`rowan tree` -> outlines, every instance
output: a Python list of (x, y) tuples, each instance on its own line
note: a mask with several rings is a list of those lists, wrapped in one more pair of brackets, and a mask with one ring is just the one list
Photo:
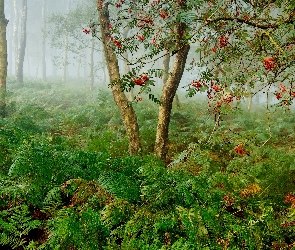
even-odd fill
[[(185, 36), (186, 25), (180, 20), (174, 19), (166, 23), (165, 20), (169, 18), (169, 14), (166, 10), (158, 8), (154, 2), (148, 4), (144, 1), (120, 1), (116, 3), (110, 1), (106, 2), (102, 1), (98, 1), (98, 8), (100, 13), (106, 12), (106, 8), (111, 9), (115, 17), (121, 17), (115, 19), (111, 17), (108, 22), (107, 34), (102, 37), (104, 43), (118, 54), (123, 55), (127, 50), (131, 56), (128, 61), (130, 65), (135, 65), (131, 71), (121, 78), (116, 79), (115, 83), (120, 85), (121, 90), (129, 90), (136, 85), (141, 86), (140, 93), (149, 92), (154, 84), (153, 76), (158, 76), (162, 74), (161, 70), (156, 70), (151, 68), (145, 72), (142, 67), (156, 60), (153, 58), (158, 55), (161, 50), (165, 49), (169, 54), (173, 50), (175, 55), (174, 66), (170, 75), (164, 85), (160, 101), (151, 94), (148, 96), (153, 100), (160, 103), (157, 133), (155, 143), (155, 154), (160, 158), (165, 160), (168, 148), (168, 130), (173, 99), (183, 73), (186, 60), (189, 49), (189, 45), (186, 41)], [(129, 30), (128, 37), (122, 35), (123, 31), (127, 26)], [(185, 1), (177, 3), (178, 8), (185, 8)], [(168, 5), (167, 8), (175, 6), (175, 2), (173, 5)], [(171, 44), (168, 39), (172, 39)], [(146, 51), (142, 54), (140, 51)]]
[[(199, 67), (202, 69), (199, 77), (191, 85), (189, 90), (191, 95), (198, 91), (207, 91), (207, 95), (209, 99), (209, 104), (217, 108), (232, 102), (234, 98), (239, 99), (260, 92), (265, 92), (267, 96), (274, 95), (279, 100), (278, 104), (289, 106), (294, 98), (294, 89), (292, 84), (294, 77), (294, 44), (295, 40), (294, 25), (294, 3), (279, 1), (225, 1), (222, 4), (212, 1), (208, 3), (208, 11), (204, 10), (200, 13), (203, 18), (205, 27), (193, 37), (199, 44), (198, 52), (202, 53), (202, 57), (197, 61), (191, 63), (195, 67)], [(201, 20), (197, 16), (195, 20)]]
[[(115, 1), (98, 1), (98, 9), (103, 10), (107, 5), (112, 14), (108, 25), (109, 35), (106, 42), (113, 49), (117, 55), (122, 57), (128, 50), (128, 62), (132, 67), (131, 71), (119, 79), (122, 89), (127, 90), (137, 85), (141, 87), (140, 92), (149, 92), (154, 84), (153, 77), (164, 75), (162, 71), (153, 67), (156, 61), (164, 57), (168, 54), (176, 58), (167, 82), (164, 86), (161, 99), (157, 100), (150, 93), (150, 98), (160, 102), (155, 154), (164, 160), (167, 154), (168, 136), (168, 130), (172, 101), (182, 76), (190, 45), (194, 45), (198, 49), (189, 51), (197, 56), (190, 63), (190, 68), (199, 68), (199, 73), (194, 81), (188, 84), (188, 95), (192, 96), (197, 92), (207, 92), (208, 104), (216, 114), (220, 114), (223, 107), (230, 107), (231, 102), (255, 94), (253, 90), (264, 91), (267, 95), (274, 94), (281, 104), (289, 106), (295, 95), (293, 87), (294, 33), (294, 3), (279, 1), (254, 1), (230, 0), (226, 1), (156, 0), (148, 1), (144, 0), (136, 1), (129, 1), (117, 0)], [(127, 38), (122, 35), (123, 31), (127, 26), (129, 30)], [(276, 89), (280, 82), (281, 87)]]

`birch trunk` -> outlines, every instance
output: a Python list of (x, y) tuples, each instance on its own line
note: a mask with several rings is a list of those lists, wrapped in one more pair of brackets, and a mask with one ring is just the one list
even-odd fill
[(64, 49), (63, 64), (62, 78), (62, 82), (65, 83), (66, 83), (67, 79), (67, 67), (68, 61), (67, 57), (68, 53), (68, 37), (69, 36), (65, 35), (64, 42)]
[(19, 17), (17, 5), (17, 0), (15, 0), (13, 1), (14, 11), (14, 20), (13, 37), (14, 55), (14, 65), (15, 75), (16, 77), (17, 68), (18, 54), (18, 37)]
[(90, 59), (90, 90), (93, 91), (94, 89), (94, 44), (95, 46), (94, 42), (94, 38), (91, 38), (91, 44)]
[(46, 24), (45, 20), (46, 16), (46, 0), (43, 0), (42, 3), (42, 24), (43, 28), (42, 41), (42, 80), (45, 82), (47, 80), (46, 71), (46, 53), (45, 55), (46, 47)]
[(8, 69), (8, 76), (12, 76), (13, 72), (12, 74), (13, 57), (13, 41), (12, 34), (10, 33), (7, 34), (8, 38), (8, 42), (7, 46), (9, 47), (7, 49), (8, 53), (7, 51), (8, 57), (8, 66), (6, 67), (8, 67), (7, 71)]
[[(105, 58), (107, 65), (109, 73), (110, 80), (112, 84), (112, 91), (114, 100), (120, 111), (122, 119), (126, 129), (127, 135), (129, 138), (129, 151), (130, 155), (136, 155), (140, 148), (140, 143), (139, 130), (136, 115), (132, 107), (123, 91), (122, 91), (120, 82), (118, 81), (120, 77), (119, 69), (118, 60), (113, 50), (109, 45), (110, 39), (110, 32), (108, 26), (109, 22), (110, 24), (109, 18), (108, 5), (106, 4), (102, 9), (98, 8), (99, 12), (99, 20), (101, 32), (101, 38), (103, 43)], [(97, 3), (99, 4), (99, 0)]]
[[(67, 79), (67, 73), (68, 57), (68, 45), (69, 47), (68, 42), (69, 44), (68, 39), (68, 30), (67, 32), (68, 26), (67, 28), (66, 26), (66, 31), (64, 35), (64, 49), (63, 64), (62, 81), (64, 83), (66, 83)], [(68, 0), (67, 5), (67, 13), (69, 13), (70, 9), (70, 0)], [(67, 24), (65, 25), (67, 26)]]
[(80, 73), (81, 65), (82, 55), (80, 52), (78, 58), (77, 73), (77, 78), (79, 81), (80, 77)]
[(0, 0), (0, 115), (1, 117), (5, 117), (5, 108), (6, 104), (5, 100), (6, 96), (6, 87), (7, 67), (7, 48), (6, 31), (6, 27), (8, 23), (8, 21), (5, 17), (4, 10), (4, 0)]
[(23, 0), (22, 9), (21, 27), (20, 46), (17, 62), (16, 78), (19, 83), (23, 83), (23, 68), (25, 55), (26, 47), (26, 31), (27, 13), (27, 0)]
[[(7, 74), (8, 76), (12, 76), (12, 72), (13, 58), (13, 23), (9, 23), (7, 24), (11, 26), (8, 28), (7, 26), (7, 30), (10, 30), (10, 32), (6, 34), (7, 38), (7, 54), (8, 58), (7, 63)], [(10, 16), (11, 17), (10, 20), (11, 21), (13, 20), (14, 14), (13, 1), (10, 2), (10, 7), (11, 11)]]
[(170, 119), (173, 100), (175, 96), (178, 87), (183, 74), (187, 57), (190, 47), (188, 44), (184, 44), (181, 40), (182, 35), (181, 34), (185, 28), (185, 24), (177, 23), (175, 27), (175, 31), (178, 41), (177, 47), (179, 48), (175, 56), (175, 60), (173, 66), (172, 71), (167, 80), (164, 84), (160, 101), (161, 103), (159, 110), (158, 117), (158, 121), (154, 151), (155, 155), (159, 158), (165, 162), (168, 151), (168, 136)]

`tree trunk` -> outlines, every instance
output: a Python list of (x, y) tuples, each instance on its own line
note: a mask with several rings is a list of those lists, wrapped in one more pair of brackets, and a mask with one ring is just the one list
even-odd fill
[[(64, 84), (67, 80), (67, 73), (68, 57), (68, 30), (67, 32), (68, 28), (69, 27), (65, 27), (64, 40), (64, 49), (63, 66), (62, 81)], [(68, 0), (67, 5), (67, 13), (69, 13), (70, 9), (70, 0)], [(67, 22), (66, 21), (66, 26), (68, 26)]]
[(15, 75), (16, 77), (17, 68), (18, 54), (18, 37), (19, 17), (17, 5), (17, 0), (15, 0), (13, 1), (14, 11), (14, 24), (13, 33), (13, 37), (14, 45), (13, 43), (14, 49), (14, 69)]
[[(13, 56), (13, 23), (8, 23), (9, 27), (6, 29), (11, 31), (5, 35), (7, 35), (7, 57), (8, 55), (7, 74), (8, 76), (12, 76), (13, 72), (12, 74)], [(10, 21), (12, 21), (14, 17), (14, 14), (13, 1), (10, 1), (10, 5), (9, 7), (11, 11), (10, 16)]]
[[(30, 69), (30, 57), (26, 57), (27, 67), (27, 75), (30, 76), (31, 76), (30, 71), (31, 67)], [(28, 55), (30, 54), (29, 51), (28, 47), (26, 47), (26, 49), (25, 54)], [(37, 63), (37, 67), (38, 69), (38, 65)], [(36, 77), (37, 79), (37, 74)]]
[(66, 83), (67, 79), (67, 66), (68, 62), (67, 58), (68, 50), (68, 37), (69, 36), (65, 35), (64, 40), (64, 49), (63, 64), (62, 78), (62, 82), (65, 83)]
[(46, 53), (45, 55), (46, 47), (46, 20), (45, 22), (46, 14), (46, 0), (43, 0), (42, 5), (42, 24), (43, 28), (42, 39), (42, 79), (45, 83), (46, 79)]
[[(52, 75), (55, 81), (56, 80), (58, 76), (57, 72), (58, 74), (58, 68), (56, 64), (56, 62), (53, 58), (52, 61)], [(54, 54), (57, 53), (55, 49), (54, 51)]]
[[(88, 58), (89, 54), (87, 53), (86, 53), (83, 58), (83, 66), (84, 64), (83, 70), (84, 68), (83, 72), (84, 84), (87, 85), (88, 71), (87, 64), (88, 66)], [(87, 52), (87, 50), (85, 47), (85, 51)]]
[(176, 29), (176, 33), (178, 37), (178, 47), (179, 49), (176, 54), (171, 74), (169, 75), (168, 79), (164, 84), (161, 97), (158, 117), (158, 121), (154, 151), (156, 156), (165, 162), (168, 150), (168, 136), (170, 119), (173, 100), (183, 74), (187, 57), (190, 47), (188, 44), (183, 44), (180, 40), (182, 36), (181, 33), (185, 28), (184, 24), (177, 23), (175, 29)]
[[(164, 56), (163, 61), (163, 83), (164, 85), (167, 81), (169, 76), (170, 65), (170, 61), (171, 57), (170, 58), (170, 53), (168, 53)], [(180, 102), (177, 94), (175, 94), (174, 101), (172, 102), (176, 103), (178, 109), (179, 107), (180, 109)]]
[(23, 68), (25, 55), (26, 45), (26, 31), (27, 13), (27, 0), (23, 0), (23, 6), (21, 22), (21, 28), (20, 47), (18, 57), (16, 75), (17, 80), (19, 83), (23, 83)]
[(108, 75), (108, 68), (106, 62), (105, 56), (103, 55), (101, 56), (100, 69), (99, 69), (101, 72), (101, 84), (100, 82), (101, 87), (108, 87), (109, 82)]
[(247, 90), (249, 94), (248, 101), (248, 107), (247, 107), (249, 111), (251, 110), (252, 106), (252, 93), (251, 88), (249, 84), (247, 84)]
[(90, 90), (93, 91), (94, 89), (94, 44), (95, 46), (94, 42), (94, 38), (91, 38), (91, 44), (90, 59)]
[(6, 104), (5, 100), (6, 96), (6, 87), (7, 67), (7, 48), (6, 31), (6, 27), (8, 23), (8, 21), (5, 17), (4, 10), (4, 0), (0, 0), (0, 115), (1, 117), (5, 117), (5, 108)]
[(13, 43), (12, 34), (9, 34), (8, 37), (9, 44), (8, 45), (8, 51), (7, 53), (9, 57), (8, 60), (8, 75), (11, 76), (12, 76), (13, 72), (12, 74), (13, 57), (12, 58), (13, 54)]
[(169, 68), (170, 60), (170, 54), (167, 50), (167, 54), (164, 56), (163, 61), (163, 84), (165, 84), (168, 79), (169, 75), (169, 70), (170, 66)]
[(80, 77), (80, 73), (81, 65), (82, 55), (80, 51), (78, 56), (78, 60), (77, 64), (78, 62), (77, 69), (77, 78), (79, 81)]
[[(120, 111), (126, 130), (127, 134), (129, 138), (129, 151), (130, 155), (136, 155), (140, 148), (140, 143), (139, 130), (136, 115), (133, 109), (126, 96), (122, 90), (120, 82), (118, 81), (120, 77), (119, 69), (118, 60), (112, 48), (108, 45), (111, 35), (108, 26), (110, 22), (109, 19), (108, 5), (106, 3), (104, 8), (98, 8), (99, 12), (99, 20), (101, 32), (101, 38), (103, 43), (105, 58), (107, 65), (109, 73), (110, 80), (112, 84), (112, 91), (114, 100)], [(99, 4), (99, 0), (97, 3)]]
[[(38, 78), (39, 72), (39, 59), (36, 65), (35, 72), (35, 78)], [(29, 59), (28, 62), (28, 68), (30, 69)]]

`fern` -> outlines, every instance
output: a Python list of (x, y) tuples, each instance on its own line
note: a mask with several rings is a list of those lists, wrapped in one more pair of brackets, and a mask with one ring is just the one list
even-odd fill
[(17, 206), (10, 209), (1, 211), (0, 214), (0, 245), (5, 246), (10, 246), (14, 249), (20, 246), (23, 246), (29, 243), (26, 238), (30, 231), (37, 228), (41, 226), (41, 221), (37, 220), (33, 220), (29, 210), (28, 206), (24, 205), (20, 205), (22, 206)]
[(82, 208), (74, 208), (72, 207), (59, 210), (55, 217), (48, 223), (49, 237), (48, 241), (41, 246), (45, 249), (58, 249), (62, 250), (64, 249), (75, 248), (83, 250), (96, 249), (103, 249), (103, 247), (106, 243), (106, 239), (109, 234), (107, 227), (102, 224), (100, 220), (100, 216), (99, 212), (87, 205)]
[(108, 173), (101, 174), (101, 175), (98, 179), (98, 183), (104, 188), (114, 195), (116, 195), (116, 197), (126, 199), (131, 202), (139, 201), (140, 199), (140, 194), (138, 184), (137, 184), (135, 179), (129, 178), (125, 175), (117, 172), (106, 172)]

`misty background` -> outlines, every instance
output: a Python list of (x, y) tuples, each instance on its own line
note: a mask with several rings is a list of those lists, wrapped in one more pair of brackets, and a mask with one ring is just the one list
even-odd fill
[[(70, 0), (11, 0), (5, 2), (5, 13), (6, 17), (9, 21), (7, 28), (8, 60), (8, 77), (12, 83), (16, 75), (16, 67), (21, 45), (22, 23), (26, 21), (26, 38), (25, 53), (23, 69), (23, 75), (26, 80), (37, 80), (42, 82), (55, 81), (68, 84), (72, 84), (76, 83), (82, 86), (92, 89), (96, 87), (107, 87), (109, 83), (109, 79), (101, 43), (98, 38), (84, 32), (83, 29), (88, 29), (93, 24), (97, 24), (96, 1)], [(201, 69), (195, 68), (193, 70), (185, 71), (178, 91), (185, 92), (185, 87), (193, 80), (197, 78)], [(266, 103), (266, 96), (263, 92), (253, 96), (253, 103)], [(199, 57), (193, 50), (197, 48), (197, 44), (192, 46), (187, 63), (189, 64), (193, 58)], [(154, 68), (162, 68), (163, 63), (162, 58), (155, 63)], [(124, 73), (124, 62), (121, 57), (119, 61), (121, 72)], [(24, 6), (25, 1), (27, 8), (27, 18), (23, 20)], [(158, 78), (156, 81), (156, 86), (162, 87), (162, 79)], [(274, 96), (269, 96), (271, 103), (277, 102)], [(201, 95), (205, 96), (206, 94), (197, 94), (197, 97)], [(186, 68), (190, 68), (188, 64)]]

